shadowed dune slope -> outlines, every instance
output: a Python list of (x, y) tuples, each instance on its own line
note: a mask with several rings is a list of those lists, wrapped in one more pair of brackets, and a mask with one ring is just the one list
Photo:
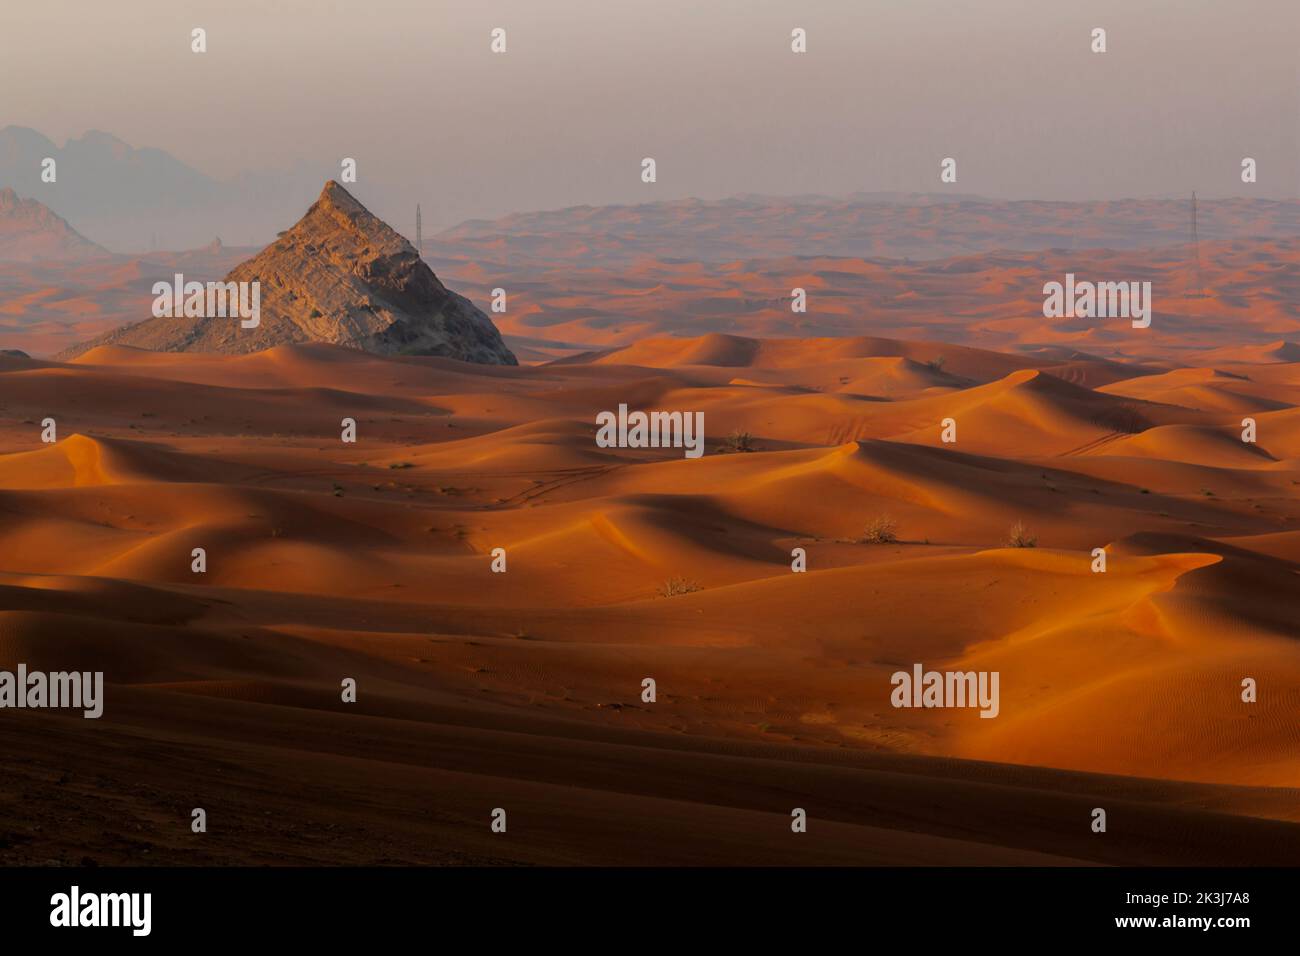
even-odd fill
[[(1300, 429), (1292, 392), (1300, 376), (1282, 351), (1172, 369), (1049, 345), (1013, 353), (881, 338), (773, 340), (718, 333), (690, 339), (650, 338), (624, 349), (530, 367), (472, 365), (438, 357), (381, 356), (325, 345), (289, 345), (249, 355), (162, 354), (108, 345), (65, 363), (0, 361), (0, 667), (103, 670), (109, 688), (101, 721), (37, 710), (0, 712), (0, 738), (24, 801), (7, 850), (17, 862), (372, 863), (1242, 864), (1292, 861), (1300, 847), (1300, 618)], [(597, 446), (596, 415), (619, 408), (704, 413), (703, 450)], [(916, 667), (1000, 674), (996, 717), (972, 707), (895, 707), (893, 675)], [(224, 822), (200, 842), (182, 825), (198, 791)], [(512, 841), (492, 841), (485, 820), (492, 806), (509, 806)], [(1112, 839), (1096, 841), (1086, 823), (1093, 806), (1109, 807)], [(791, 808), (809, 810), (809, 839), (789, 847)], [(1240, 418), (1254, 412), (1259, 440), (1242, 442)], [(345, 678), (358, 682), (355, 703), (340, 699)]]

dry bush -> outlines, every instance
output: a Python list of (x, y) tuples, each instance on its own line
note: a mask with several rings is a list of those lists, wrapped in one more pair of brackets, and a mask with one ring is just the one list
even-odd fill
[(1010, 529), (1008, 541), (1009, 546), (1015, 548), (1032, 548), (1037, 546), (1037, 536), (1031, 533), (1022, 521), (1018, 520)]
[(867, 525), (862, 539), (862, 543), (879, 544), (886, 544), (898, 542), (898, 525), (889, 515), (883, 515), (875, 518)]
[(659, 589), (660, 596), (669, 597), (696, 592), (703, 589), (697, 582), (680, 577), (674, 577), (667, 580)]
[(724, 441), (724, 450), (730, 452), (755, 452), (754, 437), (751, 432), (735, 429)]

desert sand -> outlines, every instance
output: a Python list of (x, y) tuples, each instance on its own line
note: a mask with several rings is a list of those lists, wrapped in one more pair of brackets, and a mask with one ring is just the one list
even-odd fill
[[(104, 670), (109, 686), (103, 719), (0, 711), (0, 738), (13, 784), (0, 838), (10, 862), (183, 863), (1292, 864), (1300, 850), (1300, 493), (1300, 365), (1295, 344), (1224, 338), (1195, 365), (1126, 333), (1116, 349), (984, 347), (934, 336), (774, 338), (721, 332), (680, 338), (661, 332), (612, 349), (591, 338), (559, 360), (507, 368), (295, 344), (248, 355), (165, 354), (105, 345), (68, 362), (0, 356), (0, 665)], [(1001, 715), (890, 707), (890, 673), (914, 663), (1001, 672)], [(619, 406), (705, 412), (707, 453), (597, 448), (595, 414)], [(864, 528), (886, 516), (898, 540), (865, 544)], [(1032, 532), (1035, 548), (1008, 546), (1015, 522)], [(209, 833), (189, 832), (190, 808), (207, 809)], [(1242, 417), (1258, 420), (1258, 443), (1240, 442)], [(808, 833), (790, 833), (792, 808), (808, 810)], [(1109, 832), (1091, 833), (1090, 812), (1107, 807)], [(508, 810), (508, 834), (489, 831), (494, 807)], [(58, 443), (39, 441), (43, 418), (57, 420)], [(1257, 680), (1259, 702), (1241, 702), (1242, 678)], [(356, 419), (357, 443), (339, 441), (343, 417)], [(942, 418), (958, 421), (957, 443), (940, 441)], [(1091, 572), (1092, 548), (1107, 549), (1107, 573)], [(357, 703), (340, 701), (341, 679), (357, 680)], [(791, 549), (806, 549), (808, 572), (791, 572)], [(191, 572), (192, 548), (206, 548), (207, 572)], [(657, 680), (658, 701), (641, 702), (642, 678)], [(752, 452), (729, 449), (735, 431), (750, 433)], [(506, 549), (508, 572), (490, 571), (494, 548)]]

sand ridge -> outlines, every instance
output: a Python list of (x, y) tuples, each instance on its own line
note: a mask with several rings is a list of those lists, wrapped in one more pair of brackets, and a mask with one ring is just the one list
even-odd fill
[[(165, 355), (109, 346), (64, 363), (14, 359), (0, 368), (5, 414), (0, 462), (0, 665), (55, 666), (69, 658), (106, 671), (106, 728), (117, 749), (102, 772), (149, 778), (156, 798), (122, 797), (124, 811), (157, 821), (151, 802), (184, 798), (137, 763), (140, 740), (173, 753), (198, 786), (203, 754), (259, 771), (276, 812), (290, 812), (288, 770), (335, 800), (356, 771), (387, 781), (395, 809), (425, 786), (456, 787), (455, 812), (428, 831), (473, 860), (499, 852), (457, 827), (489, 793), (507, 793), (542, 840), (508, 851), (514, 860), (608, 861), (575, 812), (638, 861), (770, 861), (790, 807), (814, 802), (827, 830), (800, 858), (810, 862), (1212, 862), (1297, 847), (1299, 649), (1293, 594), (1300, 563), (1300, 450), (1288, 388), (1300, 375), (1284, 362), (1165, 370), (1098, 362), (1092, 386), (1078, 372), (1086, 357), (949, 348), (942, 369), (927, 364), (931, 345), (879, 338), (817, 343), (709, 335), (528, 367), (488, 368), (434, 358), (382, 357), (316, 344), (238, 356)], [(911, 664), (1002, 673), (1001, 714), (890, 708), (888, 675)], [(706, 455), (692, 462), (671, 449), (597, 448), (595, 414), (618, 405), (705, 411)], [(1146, 836), (1105, 850), (1070, 835), (1081, 785), (1140, 815)], [(374, 859), (363, 849), (379, 825), (297, 796), (349, 834), (333, 851), (292, 833), (276, 841), (281, 860)], [(985, 794), (1043, 816), (1042, 829), (994, 826), (969, 842)], [(381, 831), (400, 860), (429, 858), (397, 820)], [(1180, 844), (1188, 813), (1217, 813), (1215, 834)], [(897, 524), (895, 542), (863, 544), (864, 528), (881, 515)], [(248, 799), (249, 777), (231, 773), (219, 787), (234, 804)], [(938, 799), (945, 812), (905, 819), (902, 802)], [(1252, 410), (1261, 426), (1257, 446), (1240, 442), (1238, 419)], [(94, 740), (73, 726), (52, 731), (74, 750)], [(1008, 547), (1013, 523), (1025, 523), (1037, 547)], [(733, 761), (760, 789), (724, 788)], [(358, 703), (339, 702), (341, 677), (359, 680)], [(1261, 686), (1259, 704), (1240, 702), (1242, 676)], [(13, 714), (1, 714), (0, 733), (21, 749)], [(616, 822), (622, 813), (653, 817), (643, 832)], [(655, 705), (638, 698), (645, 675), (659, 682)], [(57, 420), (58, 442), (40, 443), (40, 420)], [(359, 441), (340, 442), (342, 417), (356, 419)], [(733, 430), (750, 432), (753, 452), (730, 448)], [(186, 841), (163, 840), (156, 851), (179, 860)], [(957, 420), (958, 442), (941, 441), (941, 418)], [(227, 847), (228, 859), (255, 859), (252, 843)], [(791, 549), (805, 549), (808, 572), (791, 573)], [(508, 572), (490, 572), (493, 549), (506, 549)], [(1108, 571), (1092, 573), (1092, 548), (1106, 549)], [(206, 549), (206, 572), (191, 571), (192, 548)], [(103, 859), (131, 859), (130, 850), (102, 846)], [(344, 743), (384, 737), (380, 750)], [(670, 783), (680, 772), (700, 789)]]

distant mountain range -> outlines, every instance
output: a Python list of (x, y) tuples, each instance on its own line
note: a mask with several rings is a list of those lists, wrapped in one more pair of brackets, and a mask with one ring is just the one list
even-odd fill
[(21, 262), (56, 261), (111, 255), (106, 250), (82, 236), (65, 221), (40, 202), (19, 197), (12, 188), (2, 188), (0, 192), (0, 261)]
[[(425, 244), (430, 258), (463, 259), (485, 265), (545, 268), (577, 260), (603, 268), (624, 268), (646, 258), (720, 262), (758, 258), (827, 256), (881, 259), (936, 259), (1009, 250), (1029, 252), (1051, 249), (1133, 249), (1180, 245), (1191, 241), (1191, 199), (1142, 199), (1085, 202), (1009, 201), (962, 195), (860, 193), (844, 197), (805, 196), (781, 197), (744, 195), (716, 201), (691, 199), (630, 205), (586, 206), (511, 215), (494, 220), (470, 220), (438, 234)], [(1198, 233), (1200, 241), (1300, 238), (1300, 201), (1232, 199), (1199, 202)]]
[[(9, 187), (22, 196), (37, 199), (84, 234), (116, 252), (141, 251), (155, 247), (175, 249), (198, 246), (219, 235), (236, 244), (258, 243), (274, 235), (276, 224), (287, 221), (312, 200), (319, 182), (331, 175), (331, 169), (307, 167), (279, 173), (247, 173), (228, 181), (214, 179), (156, 148), (136, 148), (108, 133), (92, 130), (60, 147), (40, 132), (26, 127), (8, 126), (0, 130), (0, 188)], [(55, 159), (56, 182), (42, 182), (42, 165), (45, 158)]]
[[(1007, 249), (1148, 248), (1190, 240), (1190, 197), (1072, 202), (992, 200), (965, 193), (901, 193), (859, 192), (840, 197), (739, 195), (721, 200), (684, 199), (637, 204), (572, 207), (466, 222), (424, 240), (430, 258), (471, 259), (512, 268), (549, 265), (581, 255), (590, 264), (614, 269), (650, 256), (710, 262), (776, 256), (838, 256), (899, 259), (933, 259)], [(320, 182), (339, 175), (336, 164), (301, 164), (292, 170), (246, 172), (226, 181), (212, 178), (158, 148), (136, 148), (108, 133), (92, 130), (59, 146), (36, 130), (11, 125), (0, 130), (0, 185), (42, 203), (87, 238), (115, 252), (193, 249), (219, 236), (230, 246), (262, 246), (314, 199)], [(1300, 201), (1238, 199), (1201, 201), (1198, 225), (1201, 240), (1293, 238), (1300, 235)], [(373, 182), (348, 187), (413, 240), (415, 198)], [(43, 159), (57, 161), (57, 182), (41, 182)]]

